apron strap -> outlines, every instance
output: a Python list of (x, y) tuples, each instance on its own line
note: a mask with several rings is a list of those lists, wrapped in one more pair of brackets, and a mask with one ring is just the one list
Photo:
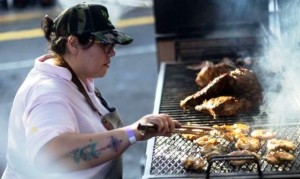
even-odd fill
[(98, 88), (95, 88), (95, 94), (98, 98), (105, 108), (106, 108), (111, 112), (112, 112), (116, 109), (115, 108), (109, 107), (108, 103), (107, 102), (103, 97)]
[[(104, 118), (104, 117), (93, 103), (89, 96), (88, 95), (84, 87), (75, 73), (68, 63), (64, 60), (63, 60), (65, 67), (71, 72), (72, 76), (72, 82), (76, 85), (78, 89), (82, 94), (85, 98), (88, 103), (93, 110), (100, 116), (102, 124), (103, 124), (106, 129), (110, 130), (114, 128), (112, 124)], [(104, 106), (105, 107), (110, 111), (111, 108), (109, 108), (107, 103), (104, 99), (101, 95), (98, 89), (97, 88), (97, 92), (95, 89), (95, 93), (96, 95)], [(98, 94), (99, 96), (100, 94), (101, 98), (99, 98)]]

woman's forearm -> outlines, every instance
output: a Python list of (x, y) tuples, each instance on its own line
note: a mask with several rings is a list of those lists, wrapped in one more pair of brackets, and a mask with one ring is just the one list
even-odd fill
[(124, 128), (120, 128), (115, 130), (114, 130), (103, 133), (89, 134), (65, 133), (53, 139), (46, 144), (40, 151), (37, 155), (35, 162), (36, 166), (41, 170), (47, 172), (63, 172), (79, 170), (85, 169), (97, 166), (115, 158), (122, 153), (129, 147), (130, 143), (127, 136)]
[[(35, 160), (35, 167), (45, 172), (64, 172), (73, 171), (91, 168), (102, 164), (108, 161), (115, 159), (125, 151), (129, 147), (130, 143), (127, 135), (126, 128), (133, 130), (135, 136), (135, 140), (139, 141), (148, 139), (155, 136), (171, 136), (172, 131), (174, 131), (175, 127), (180, 127), (181, 125), (178, 121), (174, 120), (165, 114), (150, 114), (144, 116), (133, 124), (126, 127), (100, 133), (90, 134), (66, 133), (56, 137), (47, 143), (38, 153)], [(147, 131), (142, 134), (137, 129), (138, 124), (146, 124), (148, 123), (156, 124), (158, 126), (157, 131)]]

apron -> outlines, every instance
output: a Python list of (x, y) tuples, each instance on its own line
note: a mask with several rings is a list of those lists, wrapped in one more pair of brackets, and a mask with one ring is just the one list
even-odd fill
[[(113, 160), (112, 163), (111, 167), (107, 170), (109, 170), (107, 174), (106, 174), (104, 178), (107, 179), (122, 179), (122, 167), (123, 169), (122, 162), (122, 158), (120, 155), (118, 158)], [(103, 116), (105, 119), (113, 125), (114, 129), (118, 128), (123, 127), (123, 123), (117, 110), (115, 109), (117, 108), (109, 108), (110, 113), (107, 114)], [(94, 179), (98, 179), (100, 178), (96, 178)]]
[[(105, 128), (105, 123), (112, 127), (112, 129), (123, 127), (123, 123), (118, 112), (117, 112), (116, 108), (111, 108), (106, 101), (102, 96), (100, 92), (96, 87), (95, 90), (95, 94), (103, 105), (110, 111), (106, 115), (102, 115), (94, 105), (88, 95), (79, 79), (67, 62), (65, 62), (64, 65), (67, 69), (69, 69), (72, 75), (72, 82), (77, 86), (79, 91), (83, 94), (86, 100), (93, 110), (97, 112), (99, 114), (102, 119), (102, 123)], [(119, 157), (113, 160), (110, 168), (107, 169), (109, 170), (107, 173), (104, 177), (104, 179), (122, 179), (122, 158), (120, 155)], [(93, 179), (98, 179), (101, 177), (99, 176), (95, 176), (97, 177), (93, 177)], [(103, 124), (103, 121), (107, 121), (105, 122)]]
[[(105, 175), (105, 179), (120, 179), (122, 178), (123, 168), (123, 163), (122, 158), (120, 155), (117, 159), (113, 160), (112, 165), (110, 166), (112, 166), (109, 170), (109, 172)], [(110, 108), (110, 110), (111, 112), (105, 115), (104, 118), (114, 126), (114, 129), (118, 128), (123, 127), (123, 123), (117, 110), (115, 109), (117, 108)]]

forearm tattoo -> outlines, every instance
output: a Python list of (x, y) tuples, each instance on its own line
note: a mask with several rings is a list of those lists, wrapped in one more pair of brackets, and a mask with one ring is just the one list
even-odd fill
[(80, 163), (80, 161), (87, 161), (98, 158), (102, 153), (102, 151), (109, 149), (114, 151), (117, 152), (121, 146), (122, 140), (115, 138), (117, 137), (111, 136), (110, 139), (109, 143), (105, 146), (101, 148), (97, 149), (96, 147), (97, 143), (93, 142), (90, 140), (91, 143), (88, 145), (81, 148), (78, 148), (71, 151), (71, 153), (70, 153), (76, 163)]

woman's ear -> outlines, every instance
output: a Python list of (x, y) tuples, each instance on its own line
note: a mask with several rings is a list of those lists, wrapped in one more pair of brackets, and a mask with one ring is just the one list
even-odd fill
[(69, 36), (67, 42), (67, 47), (70, 53), (72, 54), (76, 54), (78, 53), (79, 43), (77, 37), (73, 36)]

